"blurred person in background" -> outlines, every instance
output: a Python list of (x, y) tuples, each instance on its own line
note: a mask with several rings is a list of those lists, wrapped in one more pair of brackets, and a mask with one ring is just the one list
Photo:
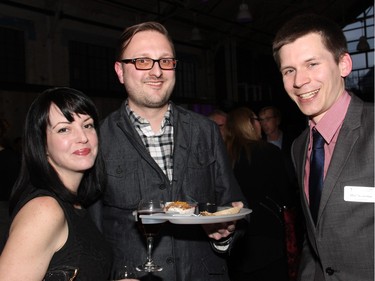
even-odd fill
[(258, 113), (261, 126), (263, 132), (265, 136), (266, 141), (275, 145), (281, 149), (286, 155), (290, 155), (290, 149), (293, 139), (294, 138), (290, 138), (288, 134), (285, 134), (281, 128), (281, 112), (277, 107), (273, 106), (268, 106), (260, 109)]
[(282, 125), (282, 114), (278, 107), (274, 106), (267, 106), (259, 109), (259, 120), (262, 128), (263, 136), (266, 141), (275, 145), (282, 151), (286, 170), (288, 174), (294, 197), (293, 203), (288, 208), (284, 208), (284, 216), (287, 216), (286, 219), (291, 222), (290, 231), (295, 235), (289, 235), (288, 246), (288, 255), (289, 269), (291, 281), (295, 280), (297, 275), (298, 267), (305, 229), (304, 224), (304, 220), (300, 202), (299, 199), (300, 196), (298, 186), (296, 173), (292, 162), (291, 151), (291, 147), (292, 143), (295, 138), (295, 134), (293, 133), (287, 132), (280, 127), (287, 127)]
[(235, 176), (248, 203), (253, 212), (245, 236), (236, 242), (228, 259), (231, 281), (253, 280), (260, 281), (288, 281), (288, 270), (285, 246), (285, 238), (282, 213), (282, 207), (290, 204), (292, 197), (289, 181), (285, 168), (281, 151), (275, 146), (266, 142), (261, 139), (261, 128), (259, 119), (251, 109), (244, 107), (240, 107), (229, 112), (226, 125), (227, 135), (225, 142)]
[(219, 127), (221, 135), (223, 138), (224, 141), (225, 139), (226, 134), (225, 130), (225, 127), (227, 119), (227, 113), (221, 110), (217, 109), (216, 109), (208, 115), (208, 118), (214, 121)]
[(295, 190), (297, 196), (297, 187), (295, 171), (292, 163), (291, 156), (291, 147), (294, 137), (289, 134), (284, 132), (281, 128), (282, 119), (280, 110), (275, 106), (267, 106), (260, 109), (258, 115), (264, 137), (266, 141), (275, 145), (283, 152), (285, 163), (286, 168), (291, 181), (294, 185)]

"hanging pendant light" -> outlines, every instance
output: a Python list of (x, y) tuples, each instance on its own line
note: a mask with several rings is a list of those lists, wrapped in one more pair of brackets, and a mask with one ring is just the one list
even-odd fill
[(365, 52), (369, 50), (370, 50), (370, 46), (365, 35), (366, 35), (366, 28), (367, 30), (366, 24), (366, 20), (362, 20), (361, 22), (361, 26), (362, 34), (359, 39), (356, 49), (360, 52)]
[(197, 42), (202, 41), (202, 37), (200, 29), (198, 28), (197, 17), (197, 13), (195, 13), (193, 14), (194, 22), (194, 26), (191, 32), (191, 36), (190, 40), (193, 41)]
[(368, 43), (366, 38), (365, 36), (361, 36), (359, 39), (359, 41), (357, 45), (357, 51), (362, 52), (368, 51), (370, 48), (369, 43)]
[(248, 6), (244, 1), (240, 4), (239, 9), (237, 16), (237, 21), (241, 23), (247, 23), (252, 21), (252, 19), (253, 19), (248, 7)]
[(191, 41), (200, 41), (202, 40), (202, 36), (199, 28), (195, 26), (192, 30), (191, 37)]

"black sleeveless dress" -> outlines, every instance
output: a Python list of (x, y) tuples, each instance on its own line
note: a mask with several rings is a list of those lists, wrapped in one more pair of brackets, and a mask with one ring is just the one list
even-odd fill
[(95, 225), (92, 221), (88, 211), (85, 209), (76, 209), (70, 204), (62, 201), (52, 193), (42, 190), (37, 190), (24, 199), (21, 204), (18, 204), (15, 214), (29, 201), (34, 198), (42, 196), (50, 196), (54, 198), (58, 201), (64, 212), (68, 225), (69, 231), (68, 238), (64, 246), (54, 254), (48, 268), (48, 271), (63, 268), (67, 266), (70, 267), (78, 268), (78, 274), (75, 281), (100, 281), (109, 280), (112, 260), (111, 261), (112, 254), (110, 248)]

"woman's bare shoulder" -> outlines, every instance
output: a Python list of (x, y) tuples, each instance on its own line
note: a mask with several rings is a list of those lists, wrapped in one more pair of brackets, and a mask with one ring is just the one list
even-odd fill
[(33, 198), (29, 201), (23, 206), (15, 217), (15, 221), (18, 220), (22, 220), (26, 219), (28, 221), (36, 223), (45, 221), (50, 223), (50, 222), (54, 221), (57, 223), (65, 220), (65, 216), (63, 210), (60, 205), (56, 199), (50, 196), (41, 196)]
[(66, 226), (66, 221), (64, 212), (57, 200), (50, 196), (40, 196), (32, 199), (25, 204), (16, 215), (11, 225), (10, 232), (10, 237), (14, 234), (19, 238), (23, 237), (28, 240), (39, 239), (46, 242), (46, 243), (59, 244), (60, 239), (58, 239)]
[(68, 237), (69, 231), (63, 210), (57, 200), (50, 196), (43, 196), (34, 198), (27, 202), (19, 211), (12, 222), (8, 238), (3, 251), (0, 257), (0, 279), (3, 280), (1, 276), (7, 276), (7, 280), (41, 280), (44, 275), (53, 256), (66, 242)]

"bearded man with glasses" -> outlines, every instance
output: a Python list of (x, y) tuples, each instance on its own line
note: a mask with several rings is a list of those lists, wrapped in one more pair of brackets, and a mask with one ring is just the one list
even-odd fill
[[(92, 214), (114, 251), (115, 266), (136, 265), (143, 263), (146, 254), (144, 238), (137, 229), (133, 213), (141, 199), (160, 199), (165, 202), (176, 201), (192, 201), (214, 203), (218, 206), (230, 205), (242, 207), (244, 199), (232, 172), (218, 126), (207, 118), (176, 105), (169, 100), (175, 85), (175, 74), (177, 63), (174, 47), (166, 29), (161, 24), (154, 22), (146, 22), (127, 28), (122, 35), (115, 70), (119, 80), (124, 86), (128, 96), (121, 108), (110, 115), (104, 120), (101, 127), (102, 147), (106, 165), (107, 181), (106, 191), (101, 201), (92, 208)], [(186, 225), (166, 224), (155, 239), (153, 258), (163, 269), (160, 273), (140, 274), (140, 279), (164, 281), (229, 281), (224, 253), (232, 246), (231, 242), (238, 233), (234, 233), (235, 225), (233, 221), (225, 224), (207, 225)]]

